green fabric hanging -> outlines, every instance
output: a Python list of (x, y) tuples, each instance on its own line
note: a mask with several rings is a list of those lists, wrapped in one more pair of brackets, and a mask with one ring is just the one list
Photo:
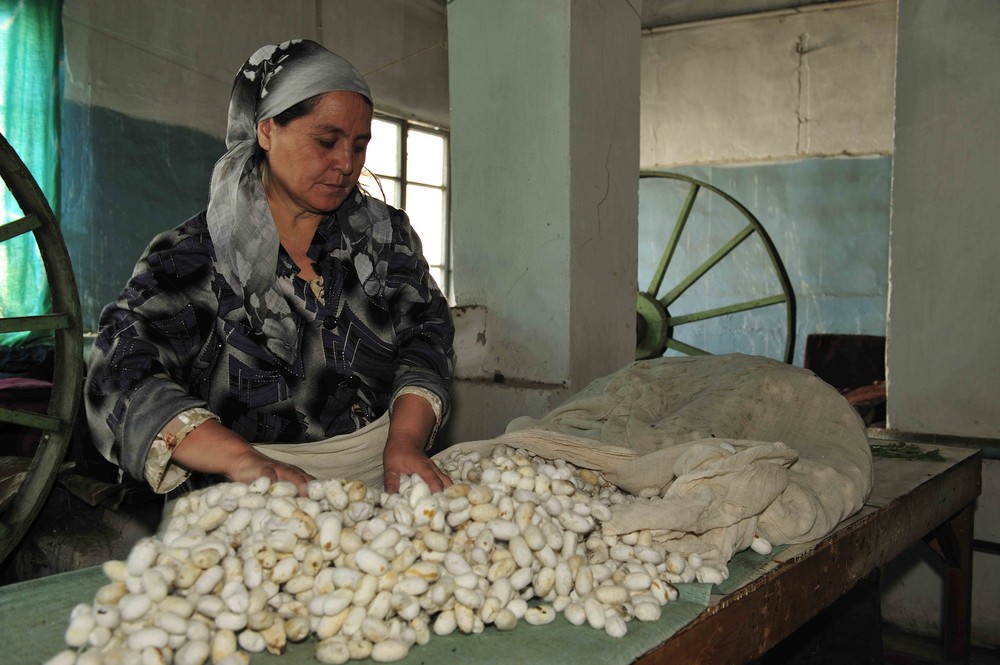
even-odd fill
[[(58, 161), (60, 92), (61, 16), (62, 0), (0, 0), (0, 130), (29, 170), (54, 211), (58, 211)], [(48, 282), (34, 234), (23, 234), (0, 244), (0, 318), (32, 316), (51, 312)], [(22, 346), (51, 337), (51, 332), (17, 332), (0, 334), (0, 347)], [(3, 188), (1, 225), (20, 218), (24, 215), (10, 192)]]

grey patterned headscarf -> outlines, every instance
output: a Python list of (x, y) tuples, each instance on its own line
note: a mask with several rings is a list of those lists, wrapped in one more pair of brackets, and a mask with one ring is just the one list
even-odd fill
[(228, 152), (216, 163), (213, 173), (207, 215), (208, 228), (215, 248), (218, 268), (236, 294), (243, 299), (253, 329), (266, 337), (269, 351), (290, 366), (296, 354), (299, 334), (290, 306), (276, 290), (274, 285), (279, 239), (261, 183), (259, 165), (255, 158), (257, 147), (256, 127), (259, 122), (273, 117), (306, 99), (329, 91), (354, 91), (372, 101), (369, 88), (359, 71), (346, 60), (311, 40), (293, 40), (280, 44), (261, 47), (241, 67), (235, 79), (230, 102), (226, 140)]

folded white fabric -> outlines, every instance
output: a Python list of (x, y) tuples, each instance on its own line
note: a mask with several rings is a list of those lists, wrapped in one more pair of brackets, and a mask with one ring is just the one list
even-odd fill
[(390, 414), (386, 413), (377, 420), (355, 432), (329, 438), (318, 442), (286, 444), (253, 444), (257, 450), (276, 460), (297, 466), (315, 477), (320, 479), (341, 478), (364, 481), (368, 486), (381, 489), (383, 485), (382, 453), (388, 436)]

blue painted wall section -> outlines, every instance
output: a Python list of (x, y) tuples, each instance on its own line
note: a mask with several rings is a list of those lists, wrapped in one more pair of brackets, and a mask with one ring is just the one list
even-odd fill
[[(886, 329), (891, 157), (841, 159), (810, 159), (791, 163), (726, 166), (679, 167), (672, 170), (709, 183), (738, 200), (762, 223), (783, 261), (796, 297), (798, 310), (793, 364), (802, 365), (806, 335), (817, 333), (884, 335)], [(678, 299), (669, 313), (679, 315), (781, 293), (780, 284), (761, 243), (751, 236)], [(779, 305), (678, 327), (676, 338), (713, 353), (740, 352), (782, 358), (786, 330), (784, 308)], [(666, 276), (661, 294), (692, 271), (746, 224), (745, 219), (722, 198), (702, 189)], [(644, 179), (640, 186), (638, 287), (647, 290), (687, 191), (686, 182)]]
[(62, 106), (61, 203), (61, 227), (73, 264), (80, 296), (85, 331), (95, 331), (102, 307), (115, 298), (129, 277), (136, 260), (156, 233), (176, 226), (206, 207), (212, 167), (225, 150), (223, 142), (217, 138), (184, 128), (145, 121), (105, 109), (66, 102)]

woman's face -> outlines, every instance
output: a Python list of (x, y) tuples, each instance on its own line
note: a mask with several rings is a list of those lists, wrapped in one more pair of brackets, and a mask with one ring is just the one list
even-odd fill
[(258, 143), (266, 153), (268, 166), (267, 195), (272, 206), (279, 205), (295, 216), (311, 213), (320, 214), (336, 210), (346, 199), (358, 181), (365, 160), (367, 145), (371, 137), (372, 110), (367, 100), (356, 92), (334, 91), (324, 94), (311, 112), (280, 127), (272, 118), (258, 123)]

